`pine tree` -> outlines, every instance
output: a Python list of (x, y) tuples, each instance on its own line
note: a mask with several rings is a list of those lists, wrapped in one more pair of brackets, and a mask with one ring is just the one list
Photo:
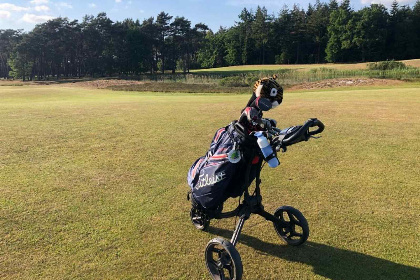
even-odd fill
[(156, 24), (157, 36), (157, 50), (160, 56), (161, 66), (161, 72), (164, 73), (165, 69), (165, 61), (166, 53), (168, 48), (168, 44), (166, 40), (170, 33), (170, 21), (173, 17), (163, 11), (162, 12), (158, 14), (155, 24)]
[(332, 11), (330, 17), (330, 22), (328, 28), (329, 41), (328, 42), (326, 51), (327, 57), (326, 56), (327, 61), (332, 62), (341, 62), (348, 61), (351, 57), (351, 50), (353, 46), (353, 38), (354, 26), (355, 22), (353, 18), (353, 12), (350, 7), (350, 3), (349, 0), (344, 0), (338, 8), (338, 9)]
[(252, 24), (252, 37), (254, 38), (256, 51), (259, 54), (257, 59), (255, 62), (258, 64), (265, 64), (265, 60), (266, 46), (268, 42), (269, 38), (269, 29), (270, 19), (267, 14), (267, 11), (265, 7), (260, 8), (258, 5), (255, 15), (255, 19)]
[(241, 57), (241, 63), (243, 64), (247, 64), (251, 61), (252, 53), (254, 48), (252, 38), (252, 24), (255, 19), (253, 14), (252, 11), (248, 11), (245, 7), (239, 16), (240, 20), (241, 20), (238, 24), (238, 26), (240, 30), (240, 41), (242, 46)]

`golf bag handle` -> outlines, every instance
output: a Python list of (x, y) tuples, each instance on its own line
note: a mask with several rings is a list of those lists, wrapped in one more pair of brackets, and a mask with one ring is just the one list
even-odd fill
[[(298, 129), (291, 135), (290, 136), (286, 135), (286, 137), (282, 139), (281, 146), (285, 147), (302, 141), (306, 141), (312, 136), (321, 133), (324, 129), (325, 127), (323, 123), (319, 120), (315, 118), (310, 118), (312, 119), (307, 120), (304, 125), (303, 125)], [(319, 128), (313, 131), (308, 131), (310, 130), (308, 129), (312, 127), (317, 127)]]

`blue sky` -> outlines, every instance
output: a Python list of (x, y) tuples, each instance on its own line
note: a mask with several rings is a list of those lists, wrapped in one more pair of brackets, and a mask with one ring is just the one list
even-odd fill
[[(151, 0), (147, 1), (141, 0), (77, 0), (73, 1), (67, 0), (0, 0), (0, 29), (5, 29), (7, 28), (31, 30), (35, 24), (40, 23), (52, 18), (60, 16), (72, 19), (81, 19), (84, 15), (89, 14), (95, 15), (101, 12), (106, 12), (110, 18), (114, 21), (122, 20), (126, 18), (130, 18), (143, 20), (152, 16), (155, 17), (159, 12), (164, 11), (173, 16), (184, 16), (194, 24), (202, 22), (208, 25), (211, 29), (215, 31), (221, 26), (228, 27), (232, 26), (237, 19), (240, 12), (244, 7), (255, 9), (258, 5), (266, 7), (271, 14), (277, 14), (284, 5), (292, 7), (294, 3), (299, 3), (301, 7), (306, 8), (309, 2), (314, 3), (315, 0), (298, 0), (291, 1), (277, 0), (267, 0), (263, 1), (255, 0), (216, 0), (212, 1), (198, 0)], [(389, 7), (393, 0), (351, 0), (351, 4), (354, 9), (358, 9), (363, 6), (373, 3), (382, 3)], [(400, 5), (406, 4), (413, 5), (416, 0), (399, 0)]]

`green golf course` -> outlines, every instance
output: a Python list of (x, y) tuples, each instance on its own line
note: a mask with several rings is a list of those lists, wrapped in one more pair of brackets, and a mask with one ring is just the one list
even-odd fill
[[(204, 250), (208, 241), (218, 235), (230, 240), (236, 219), (212, 220), (208, 233), (195, 230), (189, 219), (190, 202), (185, 199), (188, 188), (186, 178), (188, 169), (197, 158), (205, 153), (216, 130), (237, 118), (249, 98), (248, 94), (206, 94), (131, 92), (52, 85), (0, 86), (0, 279), (210, 279), (204, 260)], [(277, 235), (272, 224), (255, 215), (246, 222), (236, 247), (241, 256), (244, 269), (243, 279), (331, 279), (335, 280), (386, 279), (420, 279), (420, 86), (418, 82), (398, 85), (285, 92), (283, 104), (264, 116), (278, 120), (278, 127), (297, 125), (312, 117), (321, 119), (326, 127), (321, 137), (289, 147), (288, 151), (278, 155), (281, 164), (277, 169), (264, 168), (262, 175), (262, 193), (265, 210), (273, 213), (280, 205), (290, 205), (300, 210), (308, 220), (310, 231), (309, 241), (298, 247), (287, 246)], [(225, 209), (235, 209), (239, 199), (230, 199), (225, 204)]]

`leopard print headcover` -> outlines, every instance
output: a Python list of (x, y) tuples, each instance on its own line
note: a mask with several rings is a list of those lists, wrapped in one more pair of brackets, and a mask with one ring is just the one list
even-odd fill
[(269, 99), (272, 103), (273, 107), (271, 108), (274, 108), (280, 104), (282, 104), (281, 103), (283, 99), (283, 89), (278, 83), (276, 80), (277, 76), (273, 74), (273, 77), (268, 77), (262, 78), (255, 82), (255, 83), (253, 87), (253, 92), (255, 93), (256, 97), (260, 97)]

